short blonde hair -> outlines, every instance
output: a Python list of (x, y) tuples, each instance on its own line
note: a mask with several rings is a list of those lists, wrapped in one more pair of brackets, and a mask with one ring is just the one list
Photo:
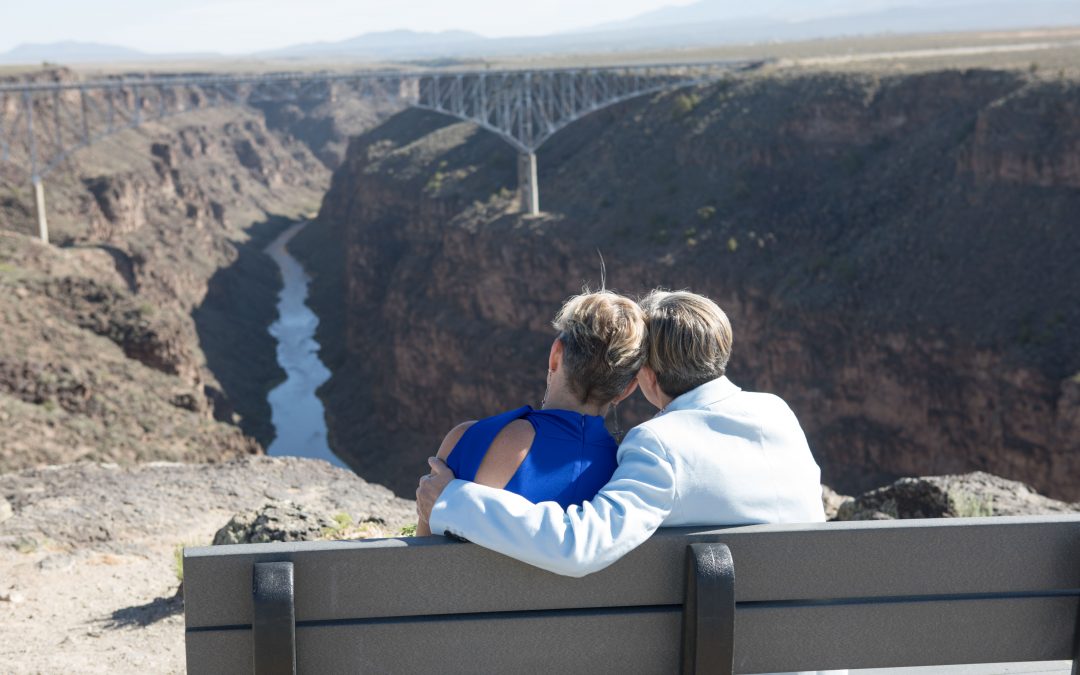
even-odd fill
[(644, 363), (646, 356), (646, 329), (644, 312), (639, 305), (629, 298), (605, 290), (597, 292), (587, 292), (569, 299), (560, 310), (553, 323), (563, 347), (563, 359), (571, 392), (583, 403), (593, 402), (608, 403), (615, 399), (633, 380)]
[(686, 291), (670, 292), (656, 289), (641, 301), (648, 327), (647, 363), (656, 374), (659, 386), (666, 395), (675, 398), (725, 374), (733, 344), (732, 329), (728, 318), (718, 305), (707, 297)]

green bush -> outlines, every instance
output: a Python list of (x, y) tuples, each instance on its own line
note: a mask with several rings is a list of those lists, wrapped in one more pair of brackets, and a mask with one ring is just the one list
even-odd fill
[(425, 192), (432, 194), (437, 194), (441, 191), (446, 174), (441, 171), (436, 171), (428, 181), (425, 187)]
[(179, 543), (174, 546), (173, 567), (173, 571), (178, 583), (182, 584), (184, 579), (183, 558), (183, 552), (186, 547), (190, 547), (197, 546), (198, 544), (187, 542), (189, 543)]
[(954, 493), (949, 495), (952, 506), (952, 510), (957, 517), (965, 518), (990, 517), (994, 515), (993, 501), (992, 497), (984, 499), (978, 495), (963, 493)]
[(695, 110), (697, 106), (701, 103), (701, 96), (695, 92), (684, 92), (675, 96), (673, 100), (673, 115), (677, 117), (683, 117), (688, 115)]

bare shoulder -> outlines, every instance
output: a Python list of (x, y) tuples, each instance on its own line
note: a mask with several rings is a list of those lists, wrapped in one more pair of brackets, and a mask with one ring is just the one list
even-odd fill
[(493, 487), (504, 488), (526, 457), (535, 437), (535, 431), (531, 423), (526, 420), (520, 419), (512, 422), (502, 429), (489, 448), (477, 472), (475, 482)]
[(530, 422), (524, 419), (517, 419), (505, 426), (496, 437), (489, 451), (500, 452), (518, 452), (523, 445), (527, 452), (535, 436), (535, 429)]
[(445, 437), (437, 453), (437, 457), (445, 460), (456, 446), (466, 431), (476, 423), (475, 421), (469, 421), (458, 425), (452, 429), (448, 433)]

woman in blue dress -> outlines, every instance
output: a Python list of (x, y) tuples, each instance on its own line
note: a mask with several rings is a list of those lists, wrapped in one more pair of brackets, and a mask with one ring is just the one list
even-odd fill
[[(609, 410), (634, 392), (637, 385), (636, 376), (644, 362), (646, 331), (643, 312), (635, 301), (607, 290), (573, 297), (565, 303), (552, 324), (558, 332), (549, 354), (546, 392), (539, 410), (526, 406), (488, 418), (459, 425), (447, 434), (438, 452), (459, 478), (518, 493), (534, 502), (555, 501), (564, 507), (590, 500), (609, 479), (616, 468), (617, 443), (603, 424)], [(419, 522), (417, 532), (421, 537), (431, 534), (427, 522)]]

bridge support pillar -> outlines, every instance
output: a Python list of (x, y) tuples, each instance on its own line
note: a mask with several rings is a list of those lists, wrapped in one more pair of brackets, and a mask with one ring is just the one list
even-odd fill
[(530, 216), (540, 216), (539, 199), (539, 192), (537, 166), (537, 159), (534, 152), (519, 154), (518, 170), (519, 182), (519, 195), (522, 212)]
[(39, 236), (43, 243), (49, 244), (49, 235), (46, 214), (46, 207), (43, 183), (40, 177), (35, 177), (33, 181), (35, 196), (36, 213), (38, 222)]

